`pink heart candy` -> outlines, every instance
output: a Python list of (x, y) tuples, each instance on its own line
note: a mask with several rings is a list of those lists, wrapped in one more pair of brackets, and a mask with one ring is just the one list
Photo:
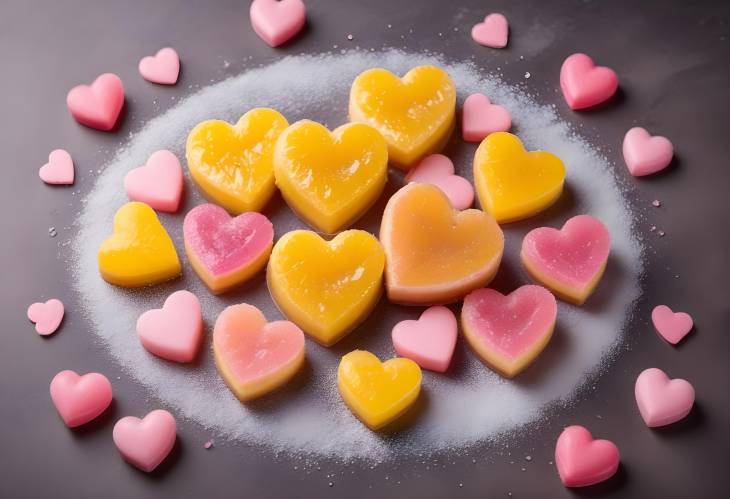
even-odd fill
[(146, 472), (151, 472), (165, 459), (172, 449), (176, 440), (176, 422), (172, 415), (164, 410), (154, 410), (141, 419), (130, 416), (120, 419), (113, 428), (113, 438), (114, 442), (125, 461)]
[(484, 22), (474, 25), (471, 32), (472, 39), (479, 44), (493, 48), (503, 48), (507, 45), (508, 39), (508, 21), (504, 15), (497, 13), (486, 15)]
[(111, 383), (104, 375), (97, 373), (90, 373), (80, 376), (75, 372), (70, 370), (65, 370), (58, 373), (52, 380), (50, 384), (50, 394), (56, 409), (66, 425), (71, 428), (79, 426), (91, 421), (103, 413), (110, 405), (113, 397)]
[(412, 182), (425, 183), (434, 185), (444, 192), (449, 199), (453, 207), (458, 210), (464, 210), (468, 208), (472, 205), (474, 197), (474, 190), (472, 184), (466, 179), (454, 174), (455, 169), (451, 160), (446, 156), (439, 154), (433, 154), (425, 158), (409, 171), (405, 177), (405, 183)]
[(146, 165), (130, 170), (125, 177), (124, 186), (130, 200), (143, 202), (149, 205), (155, 210), (173, 213), (178, 210), (182, 196), (183, 188), (183, 173), (180, 163), (175, 154), (167, 150), (160, 150), (153, 153), (149, 158)]
[(106, 73), (101, 75), (90, 85), (79, 85), (71, 89), (67, 96), (67, 105), (71, 113), (78, 122), (89, 127), (108, 132), (114, 128), (124, 103), (124, 90), (121, 79), (113, 73)]
[(191, 292), (184, 290), (173, 292), (164, 302), (162, 309), (153, 309), (142, 314), (137, 321), (136, 329), (143, 346), (150, 352), (160, 357), (177, 362), (191, 362), (195, 357), (200, 347), (203, 331), (201, 308), (198, 298)]
[(464, 141), (473, 142), (480, 142), (490, 133), (502, 131), (508, 131), (511, 127), (511, 119), (509, 113), (504, 107), (490, 103), (489, 98), (482, 94), (477, 93), (469, 96), (464, 102), (462, 116), (462, 133)]
[(568, 57), (563, 63), (560, 74), (560, 84), (566, 101), (573, 110), (585, 109), (606, 101), (614, 95), (618, 87), (618, 77), (612, 69), (605, 67), (596, 67), (590, 57), (584, 54), (577, 53)]
[(27, 310), (27, 316), (29, 320), (35, 324), (36, 332), (41, 335), (49, 335), (55, 332), (61, 324), (64, 314), (64, 305), (59, 299), (51, 299), (43, 303), (38, 302), (31, 304)]
[(673, 312), (671, 308), (665, 305), (659, 305), (654, 308), (651, 315), (653, 324), (656, 330), (665, 340), (674, 345), (680, 341), (690, 332), (693, 327), (693, 319), (689, 314), (682, 312)]
[(250, 9), (250, 18), (252, 26), (257, 35), (272, 47), (276, 47), (286, 42), (298, 33), (304, 26), (306, 19), (306, 9), (302, 0), (253, 0)]
[(633, 176), (643, 176), (655, 173), (667, 167), (671, 162), (673, 155), (673, 145), (666, 137), (660, 136), (651, 136), (648, 131), (640, 127), (634, 127), (626, 133), (623, 143), (623, 153), (626, 165)]
[(180, 63), (179, 57), (176, 51), (172, 48), (161, 48), (154, 56), (147, 56), (140, 60), (139, 67), (139, 71), (143, 78), (150, 82), (167, 85), (174, 85), (177, 81), (179, 75)]
[(692, 385), (684, 379), (670, 379), (665, 372), (657, 368), (645, 369), (638, 377), (635, 386), (635, 396), (640, 413), (647, 426), (652, 427), (665, 426), (680, 420), (688, 415), (694, 403), (695, 397), (695, 391)]
[(57, 149), (49, 153), (48, 162), (39, 169), (39, 176), (44, 183), (58, 185), (69, 185), (74, 183), (74, 165), (71, 155), (65, 150), (61, 149)]
[(438, 372), (445, 372), (450, 364), (456, 344), (457, 334), (457, 321), (450, 309), (442, 306), (433, 306), (423, 312), (418, 320), (404, 320), (395, 325), (392, 331), (392, 339), (396, 352), (401, 356), (411, 359), (423, 368)]
[(619, 451), (615, 444), (607, 440), (594, 440), (590, 432), (584, 427), (576, 425), (565, 428), (558, 438), (555, 451), (555, 462), (561, 480), (566, 487), (580, 487), (592, 485), (606, 480), (615, 474), (618, 469), (620, 458)]

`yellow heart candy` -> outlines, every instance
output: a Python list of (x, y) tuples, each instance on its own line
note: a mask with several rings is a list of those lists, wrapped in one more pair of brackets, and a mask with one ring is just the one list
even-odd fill
[(181, 274), (181, 266), (173, 242), (159, 221), (154, 210), (143, 202), (128, 202), (119, 209), (114, 216), (114, 233), (102, 243), (97, 255), (100, 273), (107, 282), (124, 287), (133, 287), (156, 284), (173, 278)]
[(273, 249), (267, 269), (267, 281), (273, 299), (284, 314), (318, 342), (326, 346), (332, 345), (359, 323), (375, 305), (381, 293), (385, 256), (378, 240), (369, 233), (359, 230), (344, 231), (330, 241), (326, 241), (312, 231), (298, 230), (286, 234), (278, 240)]
[(238, 214), (249, 211), (260, 211), (275, 191), (273, 168), (273, 152), (276, 141), (281, 133), (288, 125), (287, 120), (275, 110), (264, 108), (256, 108), (243, 115), (235, 125), (219, 120), (210, 120), (199, 123), (189, 134), (186, 146), (186, 156), (191, 176), (207, 198), (227, 209), (231, 214)]
[(374, 431), (393, 421), (406, 412), (416, 400), (420, 392), (422, 375), (420, 367), (412, 360), (404, 358), (394, 358), (381, 363), (377, 357), (368, 351), (356, 350), (343, 356), (339, 365), (337, 377), (340, 394), (353, 413), (366, 425)]
[(376, 129), (363, 124), (346, 124), (331, 132), (320, 124), (305, 119), (289, 126), (280, 136), (275, 147), (274, 168), (276, 183), (286, 201), (297, 214), (315, 228), (326, 233), (333, 233), (352, 223), (360, 216), (377, 200), (386, 182), (388, 154), (386, 143)]
[(455, 116), (456, 90), (453, 82), (448, 74), (438, 67), (427, 65), (411, 69), (404, 77), (400, 78), (386, 70), (378, 68), (365, 71), (356, 78), (351, 89), (349, 105), (350, 120), (367, 123), (377, 129), (383, 136), (388, 144), (390, 161), (401, 168), (408, 169), (423, 157), (442, 148), (447, 141), (454, 126)]
[(546, 151), (527, 152), (519, 138), (509, 132), (497, 132), (489, 135), (482, 141), (475, 154), (473, 167), (476, 189), (482, 208), (492, 214), (498, 222), (502, 223), (520, 220), (531, 216), (545, 209), (557, 200), (562, 192), (565, 175), (565, 168), (560, 158)]

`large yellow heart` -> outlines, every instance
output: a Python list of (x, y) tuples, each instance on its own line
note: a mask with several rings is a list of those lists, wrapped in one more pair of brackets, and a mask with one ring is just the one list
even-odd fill
[(531, 216), (545, 209), (557, 200), (562, 192), (565, 175), (565, 168), (560, 158), (546, 151), (527, 152), (519, 138), (507, 132), (497, 132), (489, 135), (482, 141), (475, 154), (473, 167), (476, 188), (482, 208), (492, 214), (498, 222), (502, 223), (520, 220)]
[(420, 368), (414, 361), (404, 358), (394, 358), (381, 363), (377, 357), (368, 351), (356, 350), (343, 356), (340, 362), (337, 375), (338, 385), (341, 396), (352, 411), (363, 423), (373, 430), (379, 429), (393, 421), (406, 412), (416, 400), (420, 392), (422, 374)]
[(391, 197), (384, 211), (380, 233), (380, 240), (386, 254), (386, 285), (389, 299), (394, 302), (410, 304), (435, 304), (456, 301), (474, 289), (485, 286), (497, 272), (502, 256), (504, 245), (503, 233), (496, 221), (488, 214), (480, 210), (472, 209), (458, 211), (453, 208), (445, 194), (436, 187), (428, 184), (411, 183), (402, 188)]
[(141, 202), (130, 202), (122, 206), (114, 216), (114, 233), (103, 242), (98, 251), (98, 264), (101, 275), (109, 283), (125, 287), (135, 287), (160, 283), (178, 276), (181, 272), (181, 266), (173, 243), (151, 207)]
[(454, 126), (455, 116), (456, 90), (453, 82), (447, 73), (438, 67), (428, 65), (412, 68), (402, 79), (384, 69), (377, 68), (368, 70), (360, 74), (353, 83), (350, 94), (349, 109), (350, 120), (367, 123), (377, 129), (383, 136), (388, 144), (390, 161), (401, 168), (408, 169), (423, 157), (442, 148), (445, 144)]
[(365, 231), (357, 230), (344, 231), (328, 242), (314, 232), (297, 229), (282, 236), (273, 247), (267, 270), (267, 279), (270, 292), (277, 305), (285, 315), (318, 342), (326, 346), (332, 345), (358, 324), (371, 310), (380, 296), (385, 258), (381, 245), (375, 237)]
[(234, 215), (249, 211), (260, 211), (274, 192), (273, 154), (275, 143), (281, 133), (288, 125), (287, 120), (274, 109), (257, 108), (245, 113), (234, 126), (222, 120), (210, 120), (199, 123), (189, 134), (186, 146), (186, 156), (191, 176), (207, 198), (220, 205)]
[(320, 124), (309, 120), (302, 120), (288, 127), (280, 136), (275, 147), (274, 168), (276, 183), (286, 201), (295, 212), (309, 224), (325, 233), (334, 233), (352, 223), (374, 203), (382, 191), (386, 181), (388, 155), (386, 143), (378, 131), (371, 127), (360, 123), (343, 125), (332, 132)]

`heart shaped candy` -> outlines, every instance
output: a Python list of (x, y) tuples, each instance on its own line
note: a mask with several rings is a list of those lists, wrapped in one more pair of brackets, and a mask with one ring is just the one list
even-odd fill
[(50, 153), (48, 162), (39, 169), (39, 176), (44, 183), (57, 185), (71, 185), (74, 181), (74, 166), (73, 161), (69, 153), (62, 149), (56, 149)]
[(608, 440), (595, 440), (587, 429), (581, 426), (576, 425), (565, 428), (557, 440), (555, 452), (555, 461), (561, 480), (566, 487), (579, 487), (592, 485), (606, 480), (615, 474), (618, 469), (620, 455), (617, 446)]
[(179, 57), (177, 53), (173, 48), (167, 47), (159, 50), (155, 56), (147, 56), (140, 60), (139, 67), (139, 71), (143, 78), (153, 83), (168, 85), (174, 85), (177, 81), (179, 75), (180, 63)]
[(560, 84), (565, 99), (571, 109), (578, 110), (592, 107), (608, 100), (615, 94), (618, 87), (618, 77), (612, 69), (605, 67), (596, 67), (592, 59), (585, 54), (577, 53), (568, 57), (562, 65), (560, 75)]
[(648, 131), (640, 127), (634, 127), (626, 133), (623, 143), (623, 155), (627, 166), (632, 176), (643, 176), (652, 174), (662, 170), (670, 164), (673, 156), (673, 145), (666, 137), (658, 136), (651, 136)]
[(154, 410), (141, 419), (130, 416), (120, 419), (113, 428), (113, 438), (114, 442), (125, 461), (146, 472), (150, 472), (157, 468), (172, 450), (176, 440), (176, 421), (168, 411), (162, 410)]
[(494, 13), (486, 16), (483, 22), (474, 25), (471, 31), (471, 35), (474, 41), (482, 45), (493, 48), (502, 48), (506, 47), (508, 40), (508, 21), (504, 15), (498, 13)]
[(462, 135), (464, 140), (470, 142), (480, 142), (491, 133), (502, 131), (507, 132), (512, 126), (510, 114), (504, 107), (498, 105), (492, 104), (487, 96), (479, 93), (469, 95), (464, 103), (462, 113)]
[(670, 379), (665, 372), (657, 368), (645, 369), (638, 377), (635, 386), (635, 396), (640, 413), (647, 426), (652, 427), (665, 426), (680, 420), (688, 415), (694, 403), (695, 397), (695, 391), (692, 385), (684, 379)]
[(174, 213), (178, 210), (183, 192), (183, 175), (181, 165), (175, 154), (167, 150), (159, 150), (152, 154), (144, 165), (129, 171), (125, 177), (124, 182), (125, 191), (131, 200), (143, 202), (158, 211)]
[(71, 89), (67, 95), (67, 106), (75, 119), (80, 123), (89, 127), (108, 132), (114, 128), (124, 103), (124, 91), (122, 83), (119, 77), (112, 73), (106, 73), (99, 76), (90, 86), (84, 85), (79, 85)]
[(261, 396), (281, 386), (294, 376), (304, 363), (305, 355), (305, 345), (303, 332), (294, 323), (287, 321), (277, 321), (268, 323), (260, 310), (249, 304), (240, 304), (227, 307), (216, 320), (213, 336), (213, 347), (217, 368), (234, 394), (242, 401), (247, 401)]
[(462, 328), (465, 336), (471, 347), (487, 365), (507, 378), (512, 378), (526, 368), (545, 348), (552, 335), (556, 321), (557, 305), (554, 296), (544, 287), (533, 285), (524, 285), (506, 296), (493, 289), (477, 289), (465, 297), (462, 309)]
[(554, 203), (562, 193), (565, 175), (565, 168), (560, 158), (546, 151), (526, 151), (518, 137), (508, 132), (495, 132), (487, 136), (477, 149), (474, 159), (474, 176), (477, 193), (482, 208), (492, 214), (499, 223), (511, 222), (527, 218), (545, 209)]
[(53, 402), (59, 414), (66, 425), (71, 428), (77, 427), (91, 421), (103, 413), (111, 403), (113, 397), (111, 383), (104, 375), (97, 373), (90, 373), (80, 376), (75, 372), (70, 370), (65, 370), (58, 373), (52, 380), (50, 384), (50, 394)]
[(223, 208), (213, 204), (206, 204), (195, 207), (184, 218), (183, 229), (186, 254), (196, 272), (214, 294), (219, 294), (235, 287), (249, 279), (266, 265), (272, 248), (274, 232), (273, 226), (266, 216), (255, 212), (247, 212), (232, 218)]
[(54, 333), (58, 328), (63, 320), (64, 312), (64, 305), (59, 299), (51, 299), (43, 303), (38, 302), (31, 304), (27, 310), (27, 316), (29, 320), (35, 324), (35, 328), (37, 333), (44, 336)]
[(396, 324), (392, 330), (392, 340), (396, 351), (400, 356), (411, 359), (423, 368), (438, 372), (446, 372), (453, 355), (457, 337), (457, 321), (450, 309), (442, 306), (433, 306), (423, 312), (418, 320), (405, 320)]
[(665, 340), (674, 345), (683, 339), (693, 328), (693, 319), (689, 314), (682, 312), (673, 312), (671, 308), (665, 305), (659, 305), (654, 308), (651, 316), (653, 324), (656, 330)]
[(446, 156), (439, 154), (434, 154), (426, 157), (407, 173), (404, 179), (406, 183), (412, 182), (423, 183), (434, 185), (444, 192), (455, 209), (460, 210), (464, 210), (468, 208), (472, 205), (474, 196), (474, 190), (470, 182), (466, 179), (460, 176), (454, 174), (454, 166), (451, 160)]
[(143, 346), (150, 352), (165, 359), (180, 362), (191, 362), (196, 356), (202, 340), (203, 326), (201, 308), (198, 298), (191, 292), (184, 290), (173, 292), (165, 301), (161, 309), (152, 309), (142, 314), (138, 319), (136, 329)]
[(302, 0), (253, 0), (250, 9), (250, 18), (253, 29), (259, 37), (272, 47), (281, 45), (296, 35), (303, 27), (306, 21), (306, 9)]

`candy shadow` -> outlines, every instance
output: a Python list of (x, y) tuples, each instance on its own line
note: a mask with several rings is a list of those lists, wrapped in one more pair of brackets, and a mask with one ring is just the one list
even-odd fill
[(305, 356), (304, 363), (297, 373), (282, 386), (271, 392), (251, 401), (243, 402), (244, 407), (254, 413), (265, 414), (270, 414), (281, 411), (281, 407), (289, 403), (306, 387), (311, 384), (314, 374), (313, 368), (309, 359)]
[(677, 435), (693, 431), (706, 424), (707, 417), (705, 411), (696, 401), (689, 414), (684, 418), (672, 424), (660, 427), (651, 428), (652, 432), (662, 438), (672, 438)]
[(676, 154), (676, 151), (673, 157), (668, 166), (661, 170), (655, 173), (648, 175), (637, 177), (635, 178), (641, 182), (649, 182), (652, 180), (662, 179), (669, 176), (673, 175), (676, 171), (681, 169), (682, 161), (681, 157)]
[(75, 439), (82, 439), (98, 432), (107, 427), (116, 419), (117, 409), (117, 404), (116, 399), (113, 398), (110, 404), (103, 413), (93, 420), (83, 425), (73, 428), (68, 428)]
[(159, 466), (149, 473), (143, 471), (133, 466), (132, 467), (135, 471), (141, 474), (151, 481), (160, 481), (164, 479), (180, 460), (183, 454), (185, 445), (179, 435), (178, 436), (172, 449), (168, 455)]
[(619, 463), (618, 471), (610, 478), (597, 484), (585, 487), (567, 488), (573, 495), (581, 497), (602, 497), (610, 493), (613, 493), (617, 491), (626, 484), (629, 478), (629, 474), (626, 469), (623, 463)]

